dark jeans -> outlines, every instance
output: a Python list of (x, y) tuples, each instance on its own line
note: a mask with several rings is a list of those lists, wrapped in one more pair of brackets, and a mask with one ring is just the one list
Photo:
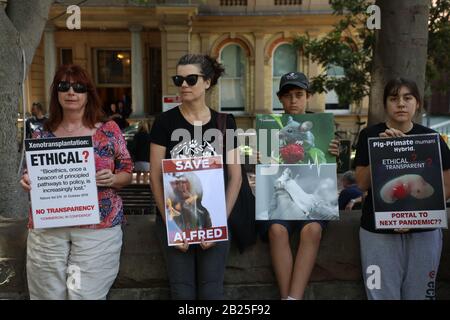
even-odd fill
[(192, 300), (196, 299), (205, 300), (216, 300), (223, 299), (223, 285), (226, 263), (229, 250), (229, 241), (224, 241), (216, 242), (215, 246), (208, 249), (204, 250), (197, 244), (190, 245), (187, 252), (183, 252), (173, 247), (168, 247), (166, 227), (159, 214), (157, 214), (156, 221), (158, 237), (160, 241), (165, 257), (172, 299), (179, 300)]

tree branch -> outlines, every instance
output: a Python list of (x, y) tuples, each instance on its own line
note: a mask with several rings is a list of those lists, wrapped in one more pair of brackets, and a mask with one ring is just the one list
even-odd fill
[(15, 29), (20, 33), (21, 40), (21, 45), (25, 51), (27, 58), (27, 70), (30, 65), (36, 49), (40, 43), (42, 32), (47, 21), (50, 8), (54, 1), (55, 0), (41, 0), (37, 1), (33, 0), (22, 0), (20, 1), (9, 1), (6, 12)]

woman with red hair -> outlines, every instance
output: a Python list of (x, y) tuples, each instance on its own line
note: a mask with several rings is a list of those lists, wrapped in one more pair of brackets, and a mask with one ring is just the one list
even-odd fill
[[(108, 292), (118, 273), (122, 238), (121, 225), (124, 221), (122, 201), (116, 191), (130, 183), (132, 178), (132, 161), (120, 130), (114, 121), (106, 121), (94, 84), (86, 71), (78, 65), (64, 65), (57, 70), (52, 84), (49, 111), (49, 118), (42, 130), (38, 130), (33, 133), (33, 138), (44, 138), (87, 136), (92, 136), (94, 151), (100, 215), (100, 223), (95, 225), (41, 229), (34, 229), (31, 213), (29, 219), (29, 232), (27, 246), (27, 274), (30, 299), (105, 299)], [(26, 170), (20, 182), (25, 191), (30, 191), (32, 187)], [(71, 283), (70, 279), (76, 279), (77, 283)], [(68, 278), (67, 273), (72, 274), (72, 278)]]

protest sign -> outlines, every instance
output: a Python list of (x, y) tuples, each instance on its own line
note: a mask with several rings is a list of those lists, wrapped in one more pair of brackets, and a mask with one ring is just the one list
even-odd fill
[(228, 237), (224, 182), (223, 162), (221, 156), (180, 159), (166, 159), (162, 161), (164, 189), (165, 211), (167, 230), (168, 245), (171, 246), (183, 243), (184, 239), (191, 243), (200, 243), (202, 239), (206, 242), (227, 241)]
[(256, 220), (339, 220), (336, 166), (336, 159), (328, 151), (329, 145), (334, 136), (333, 114), (308, 114), (298, 115), (276, 114), (274, 115), (257, 115), (256, 122), (258, 141), (262, 164), (256, 166)]
[(438, 134), (423, 134), (419, 135), (411, 135), (399, 138), (369, 138), (369, 152), (372, 186), (372, 193), (375, 216), (375, 225), (377, 229), (420, 228), (447, 228), (446, 205), (444, 195), (440, 146)]
[[(258, 114), (256, 117), (256, 124), (258, 145), (261, 155), (262, 163), (295, 164), (337, 163), (335, 157), (328, 152), (329, 145), (334, 136), (334, 127), (333, 114), (327, 113), (319, 114), (303, 114), (299, 115), (279, 114), (263, 115)], [(270, 161), (264, 161), (268, 157), (270, 157)]]
[(28, 172), (31, 182), (31, 206), (34, 228), (47, 228), (96, 224), (100, 223), (98, 197), (95, 176), (96, 175), (92, 136), (80, 137), (39, 139), (29, 139), (25, 140), (26, 159)]

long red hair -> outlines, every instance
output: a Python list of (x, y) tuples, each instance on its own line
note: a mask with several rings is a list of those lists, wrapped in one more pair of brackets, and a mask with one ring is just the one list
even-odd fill
[(80, 83), (86, 85), (87, 89), (87, 102), (83, 117), (83, 124), (90, 128), (94, 128), (96, 123), (106, 121), (106, 118), (102, 109), (100, 99), (98, 95), (94, 84), (89, 74), (81, 66), (72, 64), (63, 65), (58, 68), (55, 74), (50, 90), (49, 118), (44, 125), (45, 130), (51, 131), (55, 131), (63, 119), (63, 111), (58, 99), (58, 84), (63, 80)]

